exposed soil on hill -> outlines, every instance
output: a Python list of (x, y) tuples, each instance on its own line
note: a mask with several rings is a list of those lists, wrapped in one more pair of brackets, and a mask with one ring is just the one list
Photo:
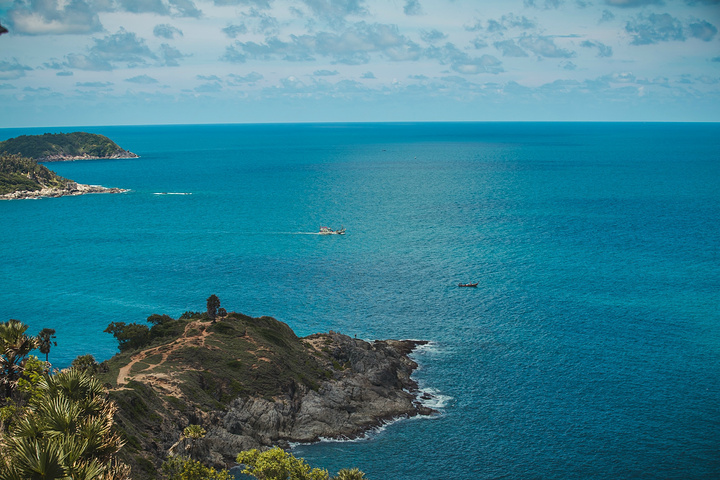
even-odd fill
[[(419, 342), (393, 340), (368, 342), (332, 332), (300, 338), (285, 324), (269, 317), (252, 318), (241, 314), (232, 313), (214, 323), (201, 316), (177, 324), (179, 334), (142, 350), (118, 355), (109, 361), (111, 377), (106, 377), (111, 398), (119, 404), (118, 424), (128, 440), (126, 461), (133, 466), (133, 479), (152, 478), (157, 468), (170, 452), (188, 454), (216, 467), (231, 467), (238, 452), (252, 448), (287, 447), (290, 442), (312, 442), (324, 438), (355, 438), (393, 418), (433, 414), (418, 401), (417, 385), (409, 376), (418, 365), (407, 356)], [(182, 437), (183, 428), (195, 423), (206, 429), (208, 435), (192, 444)]]

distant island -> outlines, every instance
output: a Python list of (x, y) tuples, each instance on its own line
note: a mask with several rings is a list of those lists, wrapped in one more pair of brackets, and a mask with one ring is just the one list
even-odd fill
[[(119, 340), (121, 353), (99, 365), (98, 377), (109, 389), (109, 398), (118, 404), (117, 425), (127, 442), (122, 460), (132, 466), (133, 478), (152, 478), (159, 465), (171, 454), (189, 455), (215, 467), (231, 467), (238, 452), (252, 448), (287, 447), (293, 442), (315, 442), (325, 438), (353, 439), (394, 418), (434, 414), (433, 410), (421, 404), (417, 383), (409, 377), (418, 365), (407, 356), (419, 345), (427, 342), (390, 340), (369, 342), (333, 332), (298, 338), (288, 325), (270, 317), (255, 318), (218, 308), (217, 313), (186, 312), (178, 319), (156, 314), (147, 319), (152, 326), (114, 322), (106, 330)], [(193, 439), (183, 435), (184, 429), (195, 423), (208, 432), (203, 438)]]
[(16, 137), (0, 142), (0, 199), (23, 199), (80, 195), (90, 193), (120, 193), (128, 191), (123, 189), (81, 184), (62, 177), (37, 162), (44, 161), (62, 161), (98, 158), (133, 158), (138, 156), (134, 153), (124, 150), (105, 136), (80, 132), (65, 134), (50, 134)]
[(110, 139), (102, 135), (83, 132), (34, 135), (25, 135), (13, 138), (0, 142), (0, 153), (15, 154), (41, 162), (66, 161), (76, 160), (95, 159), (134, 158), (139, 156), (123, 149)]

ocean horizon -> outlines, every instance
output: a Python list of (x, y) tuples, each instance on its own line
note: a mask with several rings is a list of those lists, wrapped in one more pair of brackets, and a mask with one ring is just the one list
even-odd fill
[[(54, 327), (58, 344), (51, 349), (50, 362), (63, 369), (77, 356), (90, 353), (100, 362), (117, 353), (117, 342), (102, 330), (116, 321), (143, 323), (154, 312), (178, 318), (185, 311), (204, 311), (206, 297), (216, 293), (225, 309), (255, 316), (269, 315), (286, 323), (300, 336), (332, 330), (365, 339), (419, 339), (432, 343), (413, 354), (420, 366), (414, 377), (434, 398), (440, 415), (394, 422), (360, 440), (296, 446), (292, 452), (331, 472), (356, 466), (374, 480), (535, 478), (550, 479), (598, 478), (709, 479), (720, 475), (720, 123), (520, 122), (397, 122), (387, 123), (234, 124), (0, 128), (0, 141), (20, 135), (80, 131), (105, 135), (140, 158), (46, 163), (47, 168), (80, 183), (130, 189), (128, 193), (0, 202), (0, 225), (4, 233), (0, 271), (0, 320), (17, 319), (31, 326), (29, 333)], [(315, 236), (321, 226), (347, 229), (345, 236)], [(478, 282), (477, 288), (459, 288), (457, 284)]]

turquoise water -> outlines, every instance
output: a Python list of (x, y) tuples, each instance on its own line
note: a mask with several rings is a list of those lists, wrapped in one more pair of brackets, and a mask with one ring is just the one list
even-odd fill
[[(720, 124), (640, 124), (472, 123), (468, 124), (357, 124), (82, 127), (71, 129), (0, 129), (0, 140), (22, 134), (83, 130), (106, 135), (141, 158), (49, 164), (57, 173), (80, 182), (132, 189), (127, 194), (0, 202), (3, 242), (0, 266), (0, 319), (16, 318), (29, 324), (33, 332), (49, 326), (59, 333), (49, 359), (58, 367), (87, 352), (105, 360), (117, 350), (113, 337), (102, 332), (111, 321), (141, 322), (153, 312), (178, 316), (186, 310), (204, 310), (206, 297), (217, 293), (226, 309), (279, 318), (301, 335), (332, 329), (363, 338), (407, 338), (431, 340), (433, 345), (415, 355), (422, 366), (415, 377), (435, 394), (442, 413), (435, 418), (397, 422), (359, 442), (327, 442), (295, 449), (313, 465), (332, 470), (355, 465), (375, 480), (534, 478), (720, 478)], [(321, 225), (347, 228), (346, 236), (314, 236)], [(457, 282), (480, 282), (477, 289), (459, 289)]]

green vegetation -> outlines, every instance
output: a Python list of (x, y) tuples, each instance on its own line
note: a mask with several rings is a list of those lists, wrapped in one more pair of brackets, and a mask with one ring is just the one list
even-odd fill
[(24, 369), (27, 358), (30, 352), (39, 346), (39, 340), (26, 334), (28, 327), (17, 320), (12, 319), (0, 325), (0, 383), (4, 388), (4, 396), (6, 400), (11, 398)]
[(163, 464), (162, 470), (167, 475), (169, 480), (233, 480), (234, 477), (226, 470), (218, 471), (212, 468), (207, 467), (198, 461), (181, 457), (172, 457)]
[[(255, 449), (238, 453), (236, 461), (245, 466), (243, 473), (254, 477), (260, 480), (331, 480), (327, 471), (323, 469), (312, 468), (301, 458), (297, 458), (276, 446), (275, 448), (262, 452)], [(337, 475), (332, 480), (365, 480), (364, 473), (357, 469), (344, 469), (339, 471)]]
[(46, 362), (49, 362), (49, 353), (52, 345), (57, 346), (57, 342), (54, 341), (56, 331), (53, 329), (45, 328), (41, 330), (38, 336), (39, 344), (39, 348), (40, 352), (46, 355)]
[(211, 320), (215, 320), (217, 315), (217, 311), (220, 306), (220, 301), (217, 296), (213, 294), (208, 298), (206, 302), (207, 306), (207, 313)]
[[(331, 373), (324, 366), (329, 360), (321, 361), (310, 353), (309, 344), (300, 340), (287, 325), (269, 317), (253, 318), (237, 313), (231, 313), (212, 324), (208, 314), (187, 312), (180, 321), (157, 313), (148, 318), (151, 328), (130, 328), (121, 322), (111, 324), (113, 334), (124, 333), (118, 340), (126, 345), (145, 339), (152, 346), (140, 352), (128, 346), (110, 361), (98, 364), (90, 354), (77, 357), (69, 370), (51, 373), (49, 363), (28, 354), (37, 348), (47, 356), (55, 331), (44, 328), (36, 338), (27, 334), (27, 326), (14, 319), (0, 325), (0, 394), (0, 480), (46, 479), (69, 480), (129, 480), (131, 469), (136, 480), (163, 478), (171, 480), (232, 480), (229, 471), (209, 468), (196, 460), (195, 443), (205, 436), (206, 431), (201, 425), (191, 424), (182, 429), (182, 435), (190, 441), (190, 458), (171, 457), (159, 468), (159, 458), (148, 453), (148, 445), (156, 445), (159, 425), (175, 425), (182, 416), (173, 416), (172, 411), (223, 409), (227, 403), (242, 393), (270, 397), (302, 383), (312, 386)], [(275, 448), (267, 452), (250, 451), (239, 453), (238, 460), (245, 464), (245, 473), (261, 480), (365, 480), (364, 474), (358, 470), (342, 470), (333, 478), (324, 470), (309, 467), (304, 461)], [(135, 364), (156, 374), (165, 372), (183, 376), (182, 395), (160, 395), (153, 387), (130, 378), (122, 388), (107, 392), (102, 382), (115, 383), (121, 366), (137, 353)]]
[(93, 376), (99, 373), (105, 373), (109, 370), (105, 362), (99, 364), (91, 354), (87, 354), (76, 357), (71, 363), (71, 367), (78, 370), (86, 372), (90, 375)]
[[(236, 461), (245, 467), (242, 473), (253, 477), (259, 480), (367, 480), (363, 472), (356, 468), (340, 470), (336, 476), (330, 477), (326, 469), (311, 468), (304, 459), (295, 457), (279, 448), (275, 448), (261, 452), (255, 449), (238, 453)], [(169, 458), (162, 466), (163, 472), (167, 475), (169, 480), (232, 480), (232, 477), (227, 470), (218, 471), (203, 465), (199, 462), (185, 457), (174, 456)]]
[(0, 480), (20, 480), (25, 479), (122, 480), (128, 478), (129, 468), (117, 461), (116, 456), (124, 443), (114, 427), (115, 404), (107, 399), (103, 386), (85, 371), (70, 369), (51, 376), (48, 364), (28, 354), (38, 347), (47, 355), (54, 330), (44, 328), (38, 338), (26, 335), (28, 327), (15, 319), (0, 324), (0, 381), (4, 386), (0, 404)]
[(0, 480), (41, 479), (67, 479), (80, 480), (103, 479), (107, 480), (128, 478), (129, 468), (115, 460), (115, 455), (123, 445), (123, 441), (113, 429), (115, 405), (105, 399), (105, 392), (100, 383), (83, 372), (71, 369), (53, 376), (45, 375), (37, 384), (37, 395), (32, 397), (19, 419), (15, 421), (7, 434), (3, 432), (0, 441), (3, 453), (0, 459)]
[(37, 161), (60, 160), (79, 157), (84, 158), (107, 158), (123, 156), (136, 156), (124, 150), (108, 138), (102, 135), (79, 132), (64, 134), (24, 135), (0, 142), (0, 153), (15, 154), (33, 159)]
[(166, 315), (153, 314), (147, 318), (147, 322), (151, 323), (152, 327), (149, 328), (145, 325), (133, 323), (128, 324), (124, 322), (112, 322), (105, 330), (106, 333), (110, 333), (119, 341), (119, 348), (121, 352), (136, 350), (144, 347), (150, 345), (153, 340), (169, 337), (176, 337), (182, 333), (187, 322), (177, 321)]
[[(167, 315), (154, 314), (147, 318), (149, 326), (114, 322), (106, 330), (118, 338), (121, 352), (102, 364), (107, 370), (96, 375), (99, 380), (114, 387), (109, 396), (119, 407), (117, 419), (127, 444), (121, 455), (122, 460), (131, 466), (137, 478), (154, 478), (157, 467), (164, 458), (157, 451), (159, 430), (166, 436), (172, 432), (179, 437), (186, 425), (198, 423), (197, 412), (224, 411), (235, 398), (247, 396), (272, 397), (294, 391), (301, 384), (317, 391), (321, 382), (333, 375), (329, 355), (315, 350), (302, 340), (285, 324), (270, 317), (253, 318), (233, 311), (224, 316), (218, 315), (214, 323), (206, 312), (186, 312), (177, 320)], [(194, 453), (193, 430), (186, 430), (190, 454)], [(133, 362), (129, 373), (120, 375), (121, 368)], [(191, 459), (202, 460), (192, 454)], [(161, 384), (156, 383), (158, 378), (163, 379)]]
[(4, 153), (0, 152), (0, 195), (11, 193), (17, 191), (33, 191), (40, 190), (44, 187), (51, 187), (62, 188), (68, 185), (70, 181), (57, 175), (46, 167), (29, 158), (25, 158), (20, 155)]

